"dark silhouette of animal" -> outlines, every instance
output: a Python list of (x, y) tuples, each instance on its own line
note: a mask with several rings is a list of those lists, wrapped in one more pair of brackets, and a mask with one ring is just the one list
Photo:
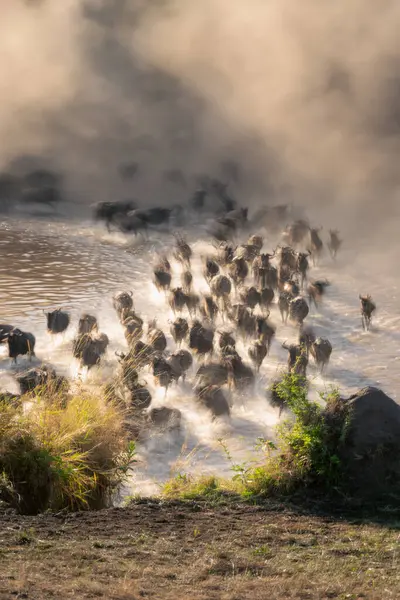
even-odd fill
[(339, 238), (339, 231), (337, 230), (329, 230), (330, 238), (330, 239), (327, 245), (333, 259), (336, 259), (337, 253), (341, 246), (343, 241)]
[(193, 359), (191, 353), (186, 350), (180, 350), (168, 357), (167, 362), (171, 367), (173, 371), (174, 378), (177, 382), (181, 376), (184, 381), (186, 376), (186, 372), (192, 367), (193, 363)]
[(117, 313), (119, 317), (125, 312), (129, 312), (133, 307), (133, 303), (132, 292), (125, 292), (121, 291), (114, 295), (113, 300), (113, 306)]
[(310, 282), (307, 288), (308, 295), (310, 303), (313, 302), (316, 308), (317, 308), (325, 292), (325, 289), (331, 284), (326, 280), (317, 280)]
[(273, 324), (268, 321), (268, 317), (257, 317), (256, 324), (256, 334), (261, 342), (266, 345), (268, 355), (270, 348), (272, 341), (275, 336), (276, 332), (276, 328)]
[(118, 228), (122, 233), (129, 234), (133, 234), (136, 236), (141, 233), (147, 236), (148, 226), (148, 222), (142, 218), (139, 210), (134, 210), (124, 214), (119, 214), (114, 217), (113, 222)]
[(205, 327), (197, 320), (195, 320), (192, 325), (189, 335), (189, 347), (198, 354), (203, 356), (213, 352), (214, 330)]
[(229, 404), (223, 392), (219, 386), (211, 385), (206, 385), (204, 386), (200, 386), (195, 389), (197, 401), (205, 408), (211, 412), (214, 418), (230, 415), (230, 409)]
[(190, 315), (191, 316), (196, 315), (197, 311), (199, 308), (200, 302), (200, 298), (197, 294), (193, 293), (188, 293), (187, 295), (186, 293), (185, 303), (187, 308)]
[(219, 273), (220, 272), (220, 268), (217, 262), (211, 258), (210, 257), (206, 257), (204, 263), (204, 268), (203, 273), (205, 278), (207, 282), (211, 281), (213, 277), (216, 277)]
[(254, 374), (251, 368), (245, 364), (236, 351), (234, 354), (224, 355), (223, 360), (228, 369), (228, 383), (230, 387), (241, 390), (254, 384)]
[(54, 310), (54, 311), (46, 313), (47, 323), (47, 329), (49, 333), (56, 334), (63, 333), (68, 327), (70, 323), (70, 317), (68, 313), (59, 309)]
[(313, 343), (316, 339), (316, 336), (314, 331), (311, 327), (302, 325), (299, 330), (299, 344), (305, 348), (306, 350), (307, 356), (308, 358), (310, 348)]
[(225, 267), (231, 263), (234, 257), (234, 247), (226, 242), (222, 241), (218, 247), (218, 252), (216, 260), (221, 266)]
[(95, 220), (100, 220), (105, 222), (108, 231), (111, 231), (111, 226), (115, 221), (117, 217), (126, 216), (128, 213), (136, 208), (134, 203), (130, 201), (126, 202), (120, 202), (99, 202), (95, 207), (94, 212), (94, 216)]
[(260, 292), (253, 286), (248, 288), (244, 288), (240, 293), (240, 302), (246, 306), (252, 311), (253, 311), (255, 307), (259, 304), (261, 299), (260, 296)]
[(87, 333), (91, 333), (93, 331), (97, 331), (98, 329), (98, 325), (97, 318), (89, 314), (83, 314), (79, 321), (78, 328), (78, 333), (79, 335)]
[(361, 317), (363, 329), (368, 331), (370, 328), (372, 316), (376, 309), (376, 305), (372, 300), (371, 295), (362, 296), (360, 294), (359, 296), (361, 304)]
[(86, 366), (88, 370), (100, 363), (101, 358), (106, 352), (109, 342), (108, 336), (104, 333), (100, 334), (96, 332), (88, 333), (79, 334), (73, 343), (73, 356), (80, 360), (81, 366)]
[(181, 413), (179, 409), (166, 407), (167, 406), (160, 406), (162, 407), (157, 407), (150, 410), (148, 416), (148, 422), (159, 429), (166, 430), (170, 430), (179, 429), (181, 425)]
[(189, 245), (183, 237), (179, 235), (175, 235), (176, 243), (174, 255), (177, 261), (189, 267), (190, 267), (191, 260), (193, 252)]
[(172, 367), (167, 361), (164, 357), (155, 356), (153, 359), (153, 375), (156, 382), (159, 386), (165, 388), (165, 394), (167, 394), (168, 389), (172, 382), (177, 379), (177, 375)]
[(193, 280), (193, 276), (191, 272), (192, 271), (186, 270), (182, 272), (181, 277), (181, 284), (183, 289), (185, 293), (190, 293), (192, 289)]
[(214, 385), (220, 387), (228, 383), (228, 367), (221, 362), (213, 362), (204, 364), (199, 367), (196, 373), (196, 379), (201, 387), (210, 385)]
[(147, 341), (149, 345), (153, 347), (154, 351), (163, 353), (167, 346), (167, 342), (166, 337), (162, 330), (157, 327), (155, 319), (149, 322), (148, 329)]
[(266, 287), (276, 287), (277, 280), (276, 273), (276, 268), (270, 264), (270, 260), (275, 256), (275, 251), (273, 254), (265, 253), (261, 254), (255, 258), (252, 264), (252, 272), (255, 282), (257, 286)]
[(259, 292), (260, 296), (259, 305), (263, 312), (265, 311), (269, 311), (270, 308), (273, 302), (275, 295), (274, 291), (272, 288), (268, 287), (263, 287)]
[(249, 269), (247, 263), (244, 258), (235, 257), (232, 261), (228, 268), (229, 274), (233, 281), (236, 287), (243, 283), (248, 275)]
[(259, 372), (261, 365), (268, 353), (268, 348), (266, 343), (260, 340), (255, 340), (249, 348), (248, 351), (249, 356), (256, 368), (257, 372)]
[(288, 246), (284, 246), (280, 248), (279, 267), (287, 266), (289, 272), (295, 272), (297, 265), (297, 257), (295, 252), (292, 247)]
[(289, 318), (294, 322), (299, 325), (301, 325), (307, 316), (309, 312), (309, 307), (305, 299), (301, 296), (297, 296), (290, 301), (289, 306)]
[(18, 362), (17, 361), (17, 357), (21, 355), (28, 355), (30, 361), (35, 354), (34, 350), (36, 341), (35, 337), (32, 333), (24, 332), (17, 328), (13, 328), (9, 333), (7, 338), (8, 350), (9, 357), (12, 358), (14, 363)]
[(235, 348), (236, 343), (231, 333), (227, 332), (219, 332), (220, 337), (219, 340), (219, 346), (221, 350), (224, 348), (228, 347)]
[(232, 285), (230, 279), (224, 275), (220, 274), (214, 277), (210, 282), (210, 287), (212, 295), (219, 300), (221, 310), (226, 310), (229, 306), (230, 300), (230, 296), (232, 289)]
[(154, 283), (158, 291), (171, 289), (170, 288), (172, 278), (171, 273), (165, 270), (161, 269), (154, 269)]
[(129, 389), (129, 399), (128, 403), (129, 407), (135, 411), (143, 411), (147, 409), (151, 405), (152, 399), (151, 394), (147, 388), (139, 383), (138, 383)]
[(280, 311), (282, 322), (286, 324), (289, 315), (289, 311), (290, 303), (292, 299), (292, 297), (290, 293), (286, 291), (284, 291), (279, 294), (278, 302), (278, 306)]
[(125, 338), (130, 346), (135, 342), (140, 339), (143, 333), (143, 320), (137, 315), (132, 311), (122, 320), (121, 324), (123, 325)]
[(42, 367), (29, 369), (29, 370), (16, 376), (16, 379), (20, 387), (20, 391), (22, 395), (34, 390), (39, 387), (45, 386), (53, 393), (58, 393), (62, 390), (67, 392), (69, 387), (68, 380), (62, 376), (57, 376), (56, 371), (44, 364)]
[(321, 231), (322, 227), (318, 228), (310, 228), (310, 238), (309, 249), (311, 256), (313, 260), (314, 267), (316, 263), (320, 257), (323, 251), (323, 243), (319, 235), (320, 230)]
[(241, 304), (233, 305), (233, 311), (229, 314), (230, 319), (236, 323), (237, 328), (243, 339), (246, 339), (254, 336), (256, 329), (256, 324), (257, 320), (255, 316), (251, 314), (247, 307)]
[(203, 296), (200, 306), (200, 311), (203, 316), (210, 321), (214, 322), (218, 314), (219, 309), (217, 305), (212, 296), (207, 294)]
[(322, 373), (325, 367), (329, 362), (332, 351), (332, 346), (329, 340), (319, 337), (310, 345), (310, 352)]
[(188, 296), (180, 286), (171, 290), (169, 297), (169, 304), (174, 314), (183, 310), (187, 304), (187, 300)]
[(300, 275), (300, 281), (301, 289), (304, 289), (304, 284), (307, 279), (308, 275), (309, 267), (308, 257), (310, 256), (310, 252), (299, 252), (297, 255), (297, 270)]
[(296, 247), (301, 244), (309, 233), (309, 224), (304, 220), (300, 219), (287, 226), (284, 232), (283, 237), (284, 240), (289, 246)]
[(160, 270), (165, 271), (169, 273), (171, 273), (171, 265), (166, 254), (161, 254), (157, 262), (154, 267), (154, 270)]
[(146, 209), (137, 209), (130, 212), (130, 215), (145, 223), (147, 225), (157, 226), (158, 225), (168, 224), (175, 209), (176, 208), (153, 207)]
[(288, 372), (299, 375), (306, 378), (306, 373), (308, 362), (307, 354), (304, 347), (300, 345), (294, 344), (287, 345), (286, 342), (282, 344), (282, 347), (288, 351)]
[(12, 325), (4, 324), (0, 324), (0, 344), (6, 342), (9, 334), (14, 328), (14, 326)]
[(171, 335), (175, 342), (178, 346), (185, 340), (189, 332), (189, 326), (186, 319), (179, 317), (171, 324), (170, 329)]

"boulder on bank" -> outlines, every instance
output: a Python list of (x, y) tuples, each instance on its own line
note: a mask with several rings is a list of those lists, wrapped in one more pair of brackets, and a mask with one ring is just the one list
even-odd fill
[(340, 449), (341, 460), (349, 476), (349, 486), (352, 491), (369, 497), (377, 497), (399, 492), (400, 488), (400, 406), (382, 391), (374, 387), (366, 387), (344, 401), (345, 415), (343, 426), (343, 442)]

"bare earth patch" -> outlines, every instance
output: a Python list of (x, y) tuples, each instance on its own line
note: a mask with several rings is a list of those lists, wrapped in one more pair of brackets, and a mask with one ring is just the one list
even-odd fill
[(272, 600), (285, 598), (304, 600), (347, 599), (351, 600), (393, 598), (400, 598), (399, 543), (399, 527), (352, 523), (344, 520), (296, 514), (288, 510), (276, 511), (258, 507), (240, 506), (211, 508), (195, 503), (186, 504), (149, 502), (122, 509), (117, 508), (98, 512), (24, 517), (7, 514), (0, 515), (0, 599), (24, 598), (29, 600), (107, 598), (115, 600), (136, 600), (143, 598), (174, 600)]

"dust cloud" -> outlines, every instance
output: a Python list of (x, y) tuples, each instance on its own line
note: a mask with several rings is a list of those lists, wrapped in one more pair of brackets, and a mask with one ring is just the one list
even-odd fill
[[(234, 172), (237, 195), (246, 203), (291, 201), (321, 209), (339, 224), (359, 223), (361, 213), (373, 224), (393, 215), (398, 204), (400, 132), (400, 58), (397, 39), (400, 22), (400, 4), (395, 0), (348, 0), (342, 3), (325, 0), (184, 0), (93, 0), (7, 2), (0, 25), (0, 59), (3, 76), (0, 85), (0, 166), (5, 170), (21, 163), (21, 156), (43, 157), (65, 173), (69, 197), (76, 205), (131, 195), (148, 204), (184, 201), (195, 185), (196, 174), (232, 175), (227, 162), (240, 165)], [(138, 165), (133, 180), (124, 181), (118, 169), (130, 160)]]

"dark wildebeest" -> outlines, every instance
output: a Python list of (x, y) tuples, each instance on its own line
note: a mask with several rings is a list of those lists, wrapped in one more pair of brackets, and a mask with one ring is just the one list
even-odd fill
[(229, 318), (236, 323), (237, 328), (243, 339), (246, 339), (254, 336), (256, 331), (257, 321), (257, 317), (250, 313), (247, 307), (241, 304), (235, 304), (232, 311), (229, 315)]
[(181, 277), (181, 282), (183, 289), (185, 293), (190, 293), (192, 289), (193, 280), (193, 276), (190, 270), (186, 270), (182, 272)]
[(135, 203), (130, 201), (119, 201), (114, 202), (100, 202), (95, 205), (94, 214), (95, 220), (99, 220), (104, 221), (109, 232), (111, 230), (111, 226), (114, 222), (117, 217), (125, 216), (131, 211), (135, 209)]
[(167, 406), (162, 406), (151, 409), (148, 415), (148, 422), (152, 425), (160, 429), (168, 430), (179, 429), (181, 425), (181, 412), (179, 409), (166, 407)]
[(149, 391), (146, 387), (139, 383), (138, 383), (129, 389), (130, 394), (129, 403), (129, 407), (135, 411), (143, 411), (147, 409), (151, 405), (152, 397)]
[(148, 323), (148, 330), (147, 341), (149, 345), (153, 347), (154, 351), (162, 353), (166, 350), (167, 344), (166, 336), (161, 329), (157, 328), (156, 319), (153, 320)]
[(68, 327), (70, 323), (70, 317), (68, 313), (61, 310), (62, 309), (57, 309), (53, 311), (46, 313), (47, 323), (47, 329), (49, 333), (56, 334), (63, 333)]
[(6, 342), (9, 334), (14, 328), (14, 326), (6, 324), (0, 324), (0, 344)]
[(158, 291), (162, 291), (161, 290), (165, 291), (169, 289), (171, 284), (172, 277), (170, 273), (171, 272), (169, 272), (165, 270), (155, 269), (154, 272), (154, 283)]
[(211, 295), (203, 295), (200, 306), (200, 311), (203, 317), (204, 317), (213, 323), (217, 317), (219, 309), (218, 306)]
[(305, 349), (302, 345), (291, 344), (288, 346), (285, 341), (281, 346), (288, 351), (288, 372), (299, 375), (306, 378), (306, 373), (308, 362), (307, 354)]
[(297, 255), (297, 270), (300, 275), (300, 279), (301, 289), (304, 289), (304, 284), (307, 279), (309, 267), (308, 257), (310, 256), (310, 252), (299, 252)]
[(268, 348), (266, 343), (260, 340), (257, 340), (249, 347), (248, 352), (249, 356), (256, 368), (257, 372), (259, 372), (261, 365), (268, 353)]
[(323, 251), (323, 243), (319, 235), (320, 230), (321, 231), (322, 227), (317, 228), (310, 228), (310, 237), (309, 250), (312, 257), (314, 266), (321, 255)]
[(232, 354), (224, 354), (223, 361), (228, 369), (228, 383), (230, 387), (241, 390), (246, 387), (254, 384), (254, 374), (252, 369), (242, 361), (241, 357), (236, 352)]
[(230, 332), (219, 332), (220, 337), (219, 340), (219, 347), (222, 351), (225, 347), (235, 348), (236, 344), (235, 340)]
[(171, 335), (177, 345), (180, 346), (182, 342), (186, 339), (189, 331), (189, 327), (187, 321), (183, 318), (179, 317), (171, 324), (170, 329)]
[(173, 371), (174, 376), (174, 380), (178, 381), (181, 376), (184, 382), (188, 370), (192, 367), (193, 363), (193, 359), (191, 354), (186, 350), (181, 350), (174, 353), (168, 357), (167, 362), (171, 367)]
[(206, 280), (209, 283), (213, 277), (215, 277), (219, 274), (220, 268), (217, 262), (211, 258), (207, 256), (204, 260), (204, 268), (203, 273)]
[(287, 266), (290, 273), (296, 271), (297, 265), (297, 257), (295, 251), (289, 246), (281, 247), (280, 252), (279, 267)]
[(263, 238), (261, 236), (257, 235), (251, 235), (247, 242), (247, 245), (253, 246), (260, 252), (263, 246), (264, 242)]
[(123, 354), (118, 354), (116, 355), (124, 361), (129, 363), (131, 369), (138, 368), (142, 368), (150, 364), (154, 355), (154, 351), (153, 347), (147, 344), (140, 340), (136, 340), (130, 347), (129, 353), (127, 355)]
[(124, 312), (129, 312), (133, 307), (133, 298), (132, 300), (133, 292), (119, 292), (113, 296), (113, 306), (117, 313), (120, 319)]
[(310, 304), (312, 301), (317, 309), (320, 300), (321, 302), (322, 297), (325, 292), (325, 288), (330, 285), (327, 280), (323, 281), (324, 280), (317, 280), (309, 283), (307, 290), (309, 298)]
[(276, 333), (276, 328), (273, 324), (268, 321), (269, 313), (267, 317), (257, 317), (256, 326), (256, 332), (258, 339), (266, 345), (267, 349), (267, 353), (269, 353), (270, 347), (273, 339)]
[(190, 330), (189, 337), (189, 347), (193, 350), (198, 354), (203, 356), (207, 354), (212, 354), (213, 350), (214, 330), (205, 327), (197, 320), (195, 320)]
[(226, 365), (221, 362), (212, 362), (210, 363), (204, 364), (199, 367), (196, 373), (196, 380), (201, 387), (208, 385), (214, 385), (220, 387), (228, 383), (228, 369)]
[(274, 299), (275, 294), (273, 289), (269, 287), (265, 287), (261, 289), (260, 294), (260, 300), (259, 304), (262, 311), (264, 312), (265, 310), (269, 311), (271, 305)]
[(255, 258), (252, 264), (252, 272), (255, 282), (257, 286), (266, 287), (270, 287), (275, 288), (277, 282), (273, 275), (273, 271), (274, 269), (276, 274), (276, 268), (270, 264), (270, 260), (275, 256), (275, 252), (271, 254), (267, 253), (261, 254)]
[(219, 386), (207, 385), (202, 387), (200, 386), (195, 389), (197, 401), (211, 412), (214, 418), (222, 416), (230, 416), (230, 409), (229, 404), (223, 392)]
[(85, 314), (80, 318), (78, 326), (78, 333), (79, 335), (87, 333), (91, 333), (93, 331), (97, 331), (98, 329), (98, 325), (97, 318), (89, 314)]
[(235, 249), (232, 245), (222, 241), (218, 247), (218, 254), (216, 260), (221, 266), (225, 267), (231, 263), (234, 257)]
[(186, 266), (190, 268), (190, 264), (192, 256), (192, 250), (189, 245), (184, 238), (180, 234), (175, 236), (176, 241), (176, 245), (174, 255), (176, 260)]
[(143, 233), (147, 237), (148, 224), (147, 222), (139, 216), (139, 210), (133, 210), (126, 214), (116, 215), (113, 221), (114, 223), (122, 233), (129, 234), (134, 234), (136, 237), (139, 233)]
[(284, 291), (279, 294), (278, 303), (278, 305), (283, 323), (287, 323), (287, 320), (289, 315), (289, 311), (290, 303), (292, 299), (292, 297), (290, 293), (286, 291)]
[(316, 336), (314, 331), (311, 327), (302, 325), (299, 330), (299, 344), (303, 346), (306, 350), (307, 356), (308, 358), (310, 348), (313, 343), (315, 342), (316, 338)]
[(24, 332), (17, 328), (13, 328), (8, 335), (7, 340), (9, 357), (13, 359), (16, 364), (18, 355), (28, 355), (30, 361), (35, 354), (34, 350), (36, 341), (33, 334), (28, 332)]
[(305, 299), (301, 296), (297, 296), (290, 301), (289, 306), (289, 317), (292, 321), (301, 326), (304, 320), (307, 316), (309, 312), (309, 307)]
[(336, 256), (338, 251), (342, 244), (342, 240), (340, 240), (339, 235), (339, 231), (337, 230), (329, 230), (330, 238), (330, 239), (327, 245), (333, 259), (336, 259)]
[(67, 379), (62, 376), (57, 376), (56, 371), (50, 368), (46, 365), (44, 365), (40, 368), (36, 368), (30, 369), (24, 373), (18, 375), (16, 379), (19, 384), (21, 393), (22, 395), (34, 390), (39, 387), (45, 386), (53, 393), (57, 393), (63, 390), (68, 391), (69, 384)]
[(187, 304), (187, 300), (188, 296), (180, 286), (171, 290), (169, 297), (169, 304), (175, 315), (178, 312), (182, 312)]
[(143, 332), (143, 321), (141, 318), (131, 311), (127, 317), (123, 320), (121, 324), (123, 325), (125, 338), (130, 346), (135, 342), (142, 336)]
[(360, 294), (359, 296), (361, 303), (361, 315), (362, 325), (364, 330), (369, 330), (372, 318), (372, 313), (376, 310), (376, 306), (372, 300), (371, 295), (361, 296)]
[(325, 367), (329, 362), (332, 351), (332, 346), (329, 340), (322, 338), (318, 337), (310, 346), (310, 352), (314, 359), (317, 365), (320, 369), (322, 373)]
[(224, 275), (216, 275), (210, 282), (210, 287), (212, 294), (219, 302), (221, 311), (225, 310), (229, 307), (230, 301), (230, 297), (232, 286), (230, 279)]
[(106, 334), (90, 333), (79, 334), (73, 343), (73, 356), (79, 359), (82, 366), (86, 366), (88, 369), (99, 364), (102, 356), (104, 355), (107, 349), (109, 342), (108, 336)]
[(283, 236), (284, 241), (290, 246), (295, 247), (301, 244), (308, 234), (309, 230), (309, 225), (307, 221), (300, 219), (286, 227)]
[(233, 281), (236, 287), (243, 284), (247, 276), (249, 271), (247, 263), (244, 258), (235, 257), (232, 261), (228, 268), (229, 274)]
[(255, 307), (259, 304), (261, 300), (260, 293), (253, 285), (252, 287), (243, 289), (240, 294), (240, 302), (246, 306), (252, 311), (253, 311)]
[(176, 373), (173, 369), (168, 363), (166, 359), (162, 357), (156, 356), (153, 359), (153, 375), (155, 380), (159, 386), (165, 388), (165, 396), (167, 393), (168, 389), (172, 382), (178, 378)]
[(154, 207), (146, 209), (137, 209), (129, 213), (148, 225), (161, 225), (169, 223), (175, 208)]
[(171, 265), (167, 255), (165, 254), (161, 254), (158, 259), (154, 267), (154, 270), (162, 270), (171, 273)]
[(197, 294), (193, 293), (189, 293), (187, 294), (186, 295), (186, 306), (190, 315), (191, 316), (196, 315), (199, 308), (200, 302), (200, 298)]

